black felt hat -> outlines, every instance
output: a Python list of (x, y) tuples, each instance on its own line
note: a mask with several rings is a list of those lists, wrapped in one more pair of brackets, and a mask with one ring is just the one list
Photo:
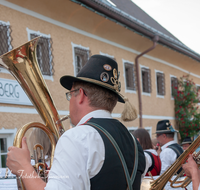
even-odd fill
[(186, 144), (191, 144), (192, 142), (191, 137), (184, 137), (186, 138), (182, 141), (181, 145)]
[(61, 76), (60, 82), (62, 86), (69, 90), (71, 90), (74, 81), (83, 81), (95, 84), (110, 90), (114, 92), (118, 95), (118, 101), (124, 103), (125, 103), (123, 96), (119, 93), (121, 89), (121, 84), (119, 81), (119, 77), (118, 66), (115, 60), (112, 59), (108, 57), (101, 55), (93, 55), (88, 61), (78, 74), (77, 77), (67, 75), (62, 77)]
[(92, 83), (96, 85), (98, 85), (111, 91), (117, 94), (119, 103), (120, 102), (125, 103), (123, 113), (122, 111), (121, 117), (123, 121), (132, 121), (137, 118), (137, 112), (134, 106), (129, 102), (128, 98), (124, 97), (120, 92), (121, 88), (121, 84), (119, 81), (119, 77), (118, 66), (115, 60), (112, 59), (106, 56), (100, 55), (93, 55), (88, 61), (78, 74), (77, 77), (67, 75), (62, 77), (61, 76), (60, 82), (63, 87), (69, 90), (71, 90), (74, 81), (75, 82), (82, 81)]
[(172, 133), (179, 132), (173, 128), (169, 120), (162, 120), (157, 123), (156, 133)]

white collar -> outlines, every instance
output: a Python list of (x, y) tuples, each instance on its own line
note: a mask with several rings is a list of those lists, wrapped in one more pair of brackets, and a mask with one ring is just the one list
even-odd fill
[(94, 118), (110, 118), (111, 120), (112, 116), (111, 118), (111, 113), (109, 111), (103, 110), (96, 110), (94, 111), (93, 111), (89, 113), (82, 118), (77, 125), (78, 126), (86, 122), (88, 122), (86, 121), (93, 117)]
[(166, 148), (168, 148), (166, 147), (172, 144), (173, 144), (177, 143), (173, 140), (171, 141), (170, 141), (162, 146), (161, 148), (162, 150)]

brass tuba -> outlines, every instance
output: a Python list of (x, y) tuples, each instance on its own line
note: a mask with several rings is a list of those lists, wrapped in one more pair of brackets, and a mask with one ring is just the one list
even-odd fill
[[(31, 101), (42, 118), (45, 124), (40, 123), (36, 122), (29, 123), (19, 129), (15, 137), (13, 145), (21, 149), (21, 144), (22, 138), (28, 129), (33, 127), (37, 127), (45, 131), (49, 138), (51, 143), (52, 149), (50, 164), (50, 168), (52, 163), (53, 159), (56, 142), (55, 143), (55, 138), (57, 139), (64, 133), (64, 129), (57, 111), (46, 84), (43, 78), (37, 61), (36, 53), (37, 43), (40, 37), (38, 37), (11, 51), (1, 56), (0, 57), (0, 66), (8, 70), (15, 78), (19, 83)], [(21, 179), (17, 180), (19, 190), (20, 189), (25, 189)]]
[[(145, 178), (141, 185), (141, 190), (159, 190), (164, 189), (164, 188), (168, 181), (172, 184), (169, 185), (174, 188), (176, 188), (180, 187), (184, 188), (192, 181), (188, 178), (186, 176), (184, 180), (182, 180), (178, 181), (179, 177), (180, 177), (179, 175), (175, 177), (176, 178), (172, 180), (172, 178), (186, 161), (188, 159), (189, 155), (189, 154), (193, 154), (196, 149), (200, 146), (200, 134), (195, 140), (178, 158), (160, 177), (155, 180), (153, 180)], [(173, 185), (175, 184), (180, 184), (178, 185)], [(197, 156), (199, 156), (198, 153)], [(198, 159), (197, 157), (196, 159)]]

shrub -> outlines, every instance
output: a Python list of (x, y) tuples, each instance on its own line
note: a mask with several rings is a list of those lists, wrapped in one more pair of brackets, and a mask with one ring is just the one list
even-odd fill
[(173, 94), (175, 102), (175, 114), (176, 120), (182, 140), (187, 136), (191, 137), (199, 133), (200, 127), (199, 125), (200, 121), (200, 114), (198, 108), (198, 101), (199, 103), (198, 94), (198, 90), (195, 84), (192, 80), (189, 79), (189, 75), (185, 75), (187, 76), (180, 77), (180, 79), (178, 79), (178, 83), (177, 86), (173, 87)]

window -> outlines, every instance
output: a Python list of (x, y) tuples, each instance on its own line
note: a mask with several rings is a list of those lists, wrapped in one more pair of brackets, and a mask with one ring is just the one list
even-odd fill
[(74, 47), (75, 59), (75, 65), (76, 73), (75, 71), (76, 75), (77, 75), (81, 69), (86, 63), (89, 59), (90, 52), (89, 51), (89, 50), (79, 47)]
[(77, 76), (77, 75), (83, 66), (86, 64), (90, 57), (90, 51), (88, 47), (83, 47), (82, 45), (78, 45), (73, 43), (71, 43), (72, 45), (73, 61), (74, 71), (74, 75)]
[(17, 131), (16, 127), (15, 129), (6, 129), (2, 128), (1, 130), (0, 128), (0, 168), (6, 168), (6, 160), (8, 151), (8, 147), (12, 146), (15, 135)]
[(157, 95), (159, 95), (164, 96), (165, 94), (165, 78), (164, 73), (160, 72), (156, 72), (156, 77), (157, 91)]
[(176, 89), (178, 86), (178, 79), (176, 77), (172, 76), (171, 77), (171, 94), (173, 98), (173, 94), (176, 93), (177, 89)]
[(125, 76), (126, 88), (129, 90), (136, 90), (135, 81), (134, 65), (132, 63), (126, 62), (124, 64), (125, 72)]
[(142, 92), (147, 93), (151, 93), (151, 80), (150, 73), (150, 69), (145, 67), (143, 67), (141, 68), (142, 82)]
[[(148, 132), (151, 138), (152, 136), (152, 127), (148, 126), (149, 127), (144, 127), (144, 130), (145, 128)], [(138, 129), (138, 127), (129, 127), (127, 128), (130, 133), (133, 134), (134, 131)]]
[(11, 39), (12, 39), (10, 34), (11, 32), (10, 26), (9, 22), (5, 23), (7, 22), (0, 21), (0, 56), (4, 54), (12, 49), (11, 43)]
[(7, 139), (5, 138), (0, 138), (0, 145), (1, 149), (0, 152), (1, 150), (0, 155), (0, 166), (1, 168), (5, 168), (6, 166), (7, 151), (8, 146), (7, 145)]
[(38, 42), (37, 47), (36, 54), (37, 52), (37, 60), (41, 71), (44, 76), (47, 76), (47, 78), (53, 76), (54, 72), (54, 67), (53, 69), (54, 62), (53, 64), (52, 47), (52, 40), (50, 36), (50, 35), (43, 34), (38, 31), (34, 31), (27, 28), (27, 29), (29, 40), (33, 39), (39, 36), (41, 36)]
[[(52, 57), (51, 50), (52, 42), (51, 38), (46, 37), (42, 36), (39, 40), (37, 46), (37, 57), (38, 63), (40, 67), (42, 74), (45, 75), (52, 76), (54, 73)], [(30, 34), (31, 39), (33, 39), (39, 36), (40, 35), (34, 34)]]

